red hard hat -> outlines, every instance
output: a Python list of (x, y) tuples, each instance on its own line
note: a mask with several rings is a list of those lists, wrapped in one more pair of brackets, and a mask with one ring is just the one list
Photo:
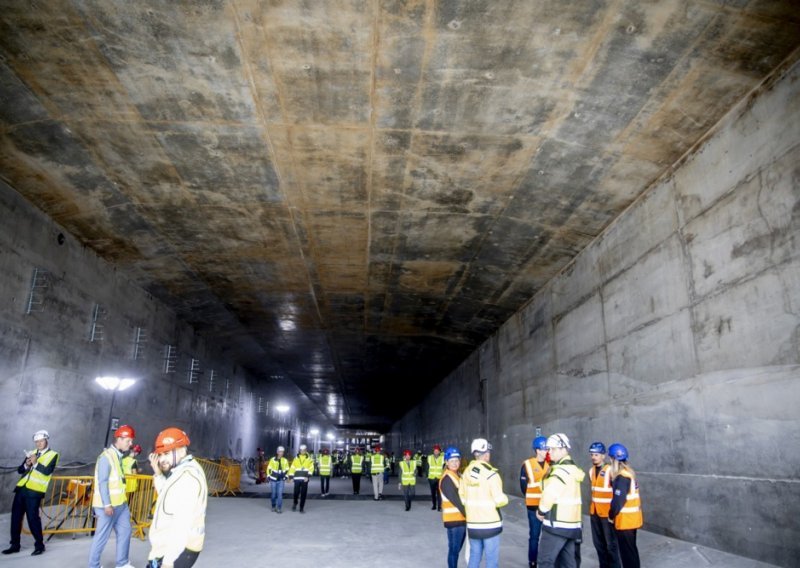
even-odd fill
[(409, 449), (403, 451), (403, 455), (406, 456), (406, 455), (410, 457), (412, 454), (411, 450), (407, 450)]
[(135, 438), (135, 431), (131, 426), (127, 425), (122, 425), (115, 431), (114, 436), (116, 438), (131, 438), (131, 439)]
[(381, 446), (375, 446), (374, 451), (376, 452), (380, 452), (382, 450)]
[(138, 444), (132, 446), (132, 451), (136, 453), (141, 453), (142, 451), (142, 446)]
[(436, 443), (433, 447), (433, 450), (439, 450), (441, 453), (441, 446), (437, 444)]
[(170, 427), (159, 433), (156, 439), (155, 446), (155, 452), (159, 454), (178, 448), (188, 446), (190, 442), (188, 435), (181, 429), (174, 427)]

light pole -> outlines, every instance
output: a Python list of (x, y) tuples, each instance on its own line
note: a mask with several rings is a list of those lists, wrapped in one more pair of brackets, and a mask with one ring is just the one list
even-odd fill
[(114, 405), (117, 392), (126, 390), (136, 383), (136, 379), (128, 378), (121, 378), (110, 376), (104, 376), (100, 377), (96, 377), (95, 381), (105, 390), (112, 390), (112, 396), (104, 444), (104, 448), (108, 446), (112, 420), (113, 410)]

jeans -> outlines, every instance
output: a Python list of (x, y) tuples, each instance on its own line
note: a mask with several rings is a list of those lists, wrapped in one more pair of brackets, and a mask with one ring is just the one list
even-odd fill
[(459, 556), (465, 540), (466, 534), (466, 525), (462, 525), (458, 526), (447, 528), (448, 546), (448, 568), (457, 568)]
[(499, 560), (500, 534), (493, 537), (485, 539), (479, 539), (469, 538), (470, 552), (468, 568), (479, 568), (482, 556), (485, 554), (486, 559), (485, 568), (498, 568)]
[(403, 485), (402, 488), (406, 510), (410, 510), (411, 504), (415, 496), (415, 485)]
[(609, 522), (607, 517), (600, 517), (597, 515), (591, 515), (590, 519), (592, 535), (594, 546), (597, 552), (600, 568), (620, 568), (620, 563), (618, 546), (614, 526)]
[(321, 490), (321, 494), (325, 495), (329, 493), (330, 483), (331, 476), (327, 476), (321, 475), (320, 478)]
[(95, 534), (92, 540), (89, 559), (89, 568), (100, 568), (100, 561), (102, 553), (109, 539), (113, 528), (116, 539), (116, 561), (115, 566), (122, 566), (129, 563), (129, 553), (131, 533), (130, 512), (126, 502), (121, 505), (113, 508), (112, 516), (107, 516), (103, 508), (94, 508), (94, 514), (96, 518)]
[(39, 514), (39, 509), (44, 493), (37, 492), (24, 487), (16, 489), (12, 505), (11, 526), (10, 530), (11, 534), (11, 548), (20, 549), (20, 540), (23, 517), (27, 515), (28, 526), (35, 540), (35, 550), (44, 550), (44, 546), (41, 521)]
[(546, 531), (542, 531), (537, 564), (538, 568), (554, 568), (557, 566), (560, 568), (577, 568), (576, 548), (577, 544), (575, 539), (571, 539)]
[(537, 509), (528, 509), (527, 511), (529, 526), (529, 540), (528, 555), (529, 563), (536, 563), (537, 561), (539, 545), (539, 540), (542, 526), (542, 522), (536, 517)]
[(283, 501), (283, 495), (285, 480), (271, 480), (271, 505), (273, 508), (277, 508), (277, 510), (281, 510)]

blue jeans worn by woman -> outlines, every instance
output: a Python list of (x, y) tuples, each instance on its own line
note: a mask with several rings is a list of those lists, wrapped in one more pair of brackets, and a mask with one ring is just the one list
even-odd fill
[(466, 532), (466, 526), (464, 525), (447, 528), (448, 544), (448, 568), (457, 568), (459, 556), (465, 540)]
[(285, 480), (280, 480), (276, 481), (274, 480), (270, 480), (271, 486), (271, 505), (279, 511), (282, 509), (283, 495), (284, 486)]
[(482, 556), (485, 554), (486, 559), (485, 568), (498, 568), (499, 564), (499, 558), (500, 534), (493, 537), (485, 539), (476, 539), (470, 538), (469, 544), (470, 546), (468, 568), (479, 568)]

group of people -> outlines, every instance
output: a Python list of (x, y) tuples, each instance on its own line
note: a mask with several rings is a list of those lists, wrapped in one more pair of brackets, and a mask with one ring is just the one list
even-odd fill
[[(148, 557), (148, 568), (189, 568), (194, 565), (203, 547), (208, 489), (204, 471), (188, 451), (190, 439), (182, 429), (171, 427), (160, 432), (155, 441), (155, 451), (149, 455), (156, 498), (151, 526), (148, 535), (151, 547)], [(142, 448), (134, 445), (135, 429), (127, 424), (115, 429), (113, 442), (98, 457), (95, 466), (92, 500), (95, 525), (88, 563), (89, 568), (100, 568), (100, 558), (113, 530), (116, 541), (116, 568), (133, 568), (128, 559), (132, 529), (128, 498), (137, 488), (137, 480), (130, 476), (135, 473), (136, 455)], [(49, 432), (40, 429), (33, 437), (36, 448), (30, 451), (18, 469), (21, 476), (16, 486), (12, 510), (10, 547), (1, 552), (7, 555), (21, 552), (20, 539), (23, 516), (27, 516), (28, 525), (35, 542), (33, 555), (41, 555), (45, 550), (39, 510), (58, 460), (58, 453), (49, 448)]]

